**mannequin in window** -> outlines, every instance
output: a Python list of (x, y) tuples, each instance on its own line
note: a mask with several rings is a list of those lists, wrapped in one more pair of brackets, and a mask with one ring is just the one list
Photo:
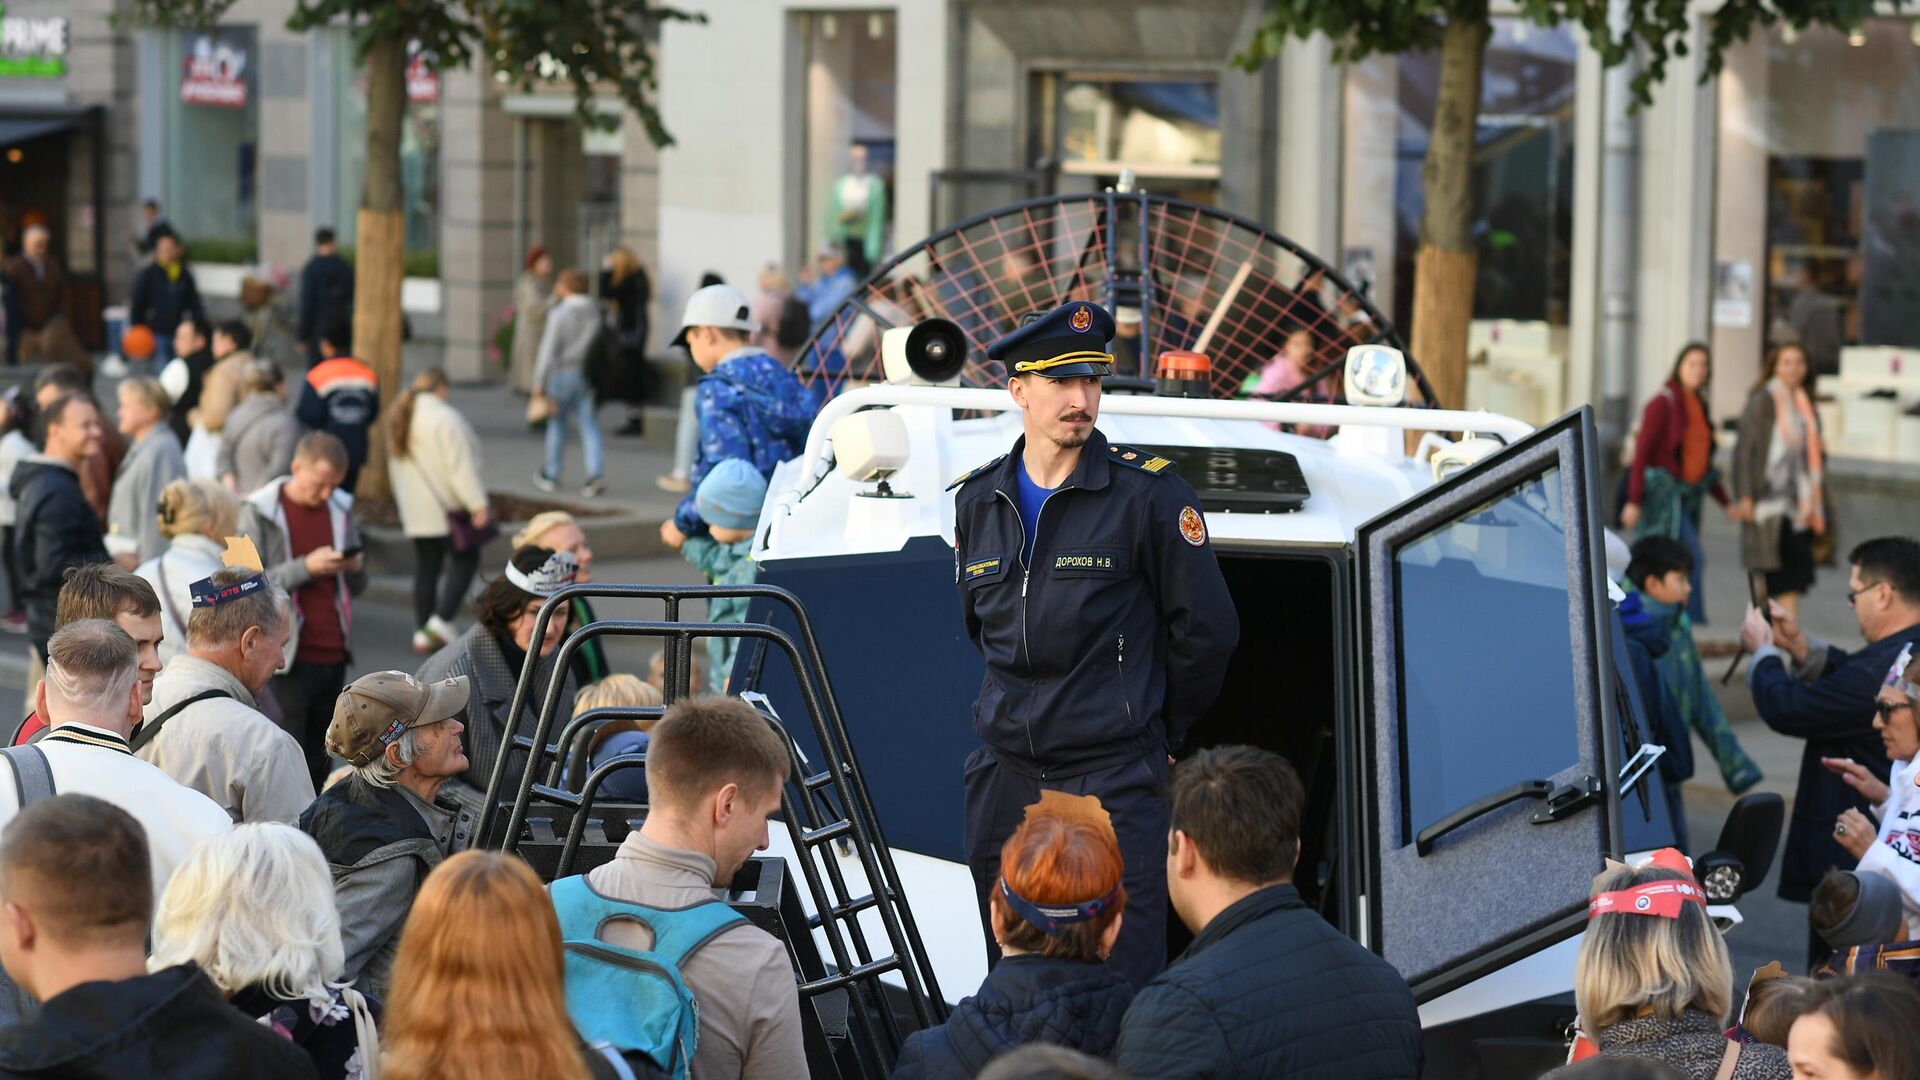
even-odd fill
[(888, 212), (886, 187), (883, 180), (868, 171), (868, 150), (864, 145), (854, 144), (849, 149), (849, 172), (838, 179), (831, 190), (826, 223), (826, 236), (829, 243), (844, 246), (848, 266), (857, 278), (864, 279), (873, 265), (881, 260)]

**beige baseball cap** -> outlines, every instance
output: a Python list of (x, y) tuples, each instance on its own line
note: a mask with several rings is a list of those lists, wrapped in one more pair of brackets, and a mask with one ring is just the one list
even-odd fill
[(393, 669), (364, 675), (340, 692), (326, 738), (327, 749), (357, 767), (367, 766), (409, 728), (436, 723), (454, 717), (466, 708), (470, 694), (469, 679), (463, 675), (432, 684), (423, 683), (410, 674)]

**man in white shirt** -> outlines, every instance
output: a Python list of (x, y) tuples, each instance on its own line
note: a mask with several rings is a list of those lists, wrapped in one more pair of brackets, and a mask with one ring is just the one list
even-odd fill
[[(140, 822), (148, 836), (156, 897), (194, 844), (231, 828), (230, 817), (204, 795), (183, 786), (152, 765), (135, 757), (129, 746), (129, 734), (141, 711), (138, 647), (125, 630), (106, 620), (89, 619), (72, 622), (55, 632), (49, 643), (50, 662), (36, 699), (37, 712), (51, 723), (53, 729), (33, 746), (47, 758), (55, 792), (91, 795), (124, 808)], [(0, 780), (0, 826), (18, 812), (18, 787), (7, 778)]]
[(192, 611), (188, 619), (188, 651), (169, 662), (156, 681), (134, 751), (177, 781), (215, 800), (236, 822), (271, 821), (293, 825), (316, 795), (299, 742), (259, 711), (255, 699), (282, 663), (292, 616), (287, 592), (262, 572), (231, 567), (191, 586)]

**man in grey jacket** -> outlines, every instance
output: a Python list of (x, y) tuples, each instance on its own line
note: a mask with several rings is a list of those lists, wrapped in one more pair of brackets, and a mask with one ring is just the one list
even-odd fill
[(568, 423), (577, 423), (580, 427), (587, 479), (581, 494), (594, 498), (603, 490), (604, 462), (603, 438), (597, 420), (595, 395), (587, 376), (588, 361), (605, 322), (599, 308), (588, 294), (586, 274), (575, 268), (560, 273), (556, 286), (557, 305), (549, 312), (538, 351), (533, 379), (534, 395), (551, 400), (552, 411), (546, 427), (545, 463), (534, 482), (546, 492), (556, 491), (563, 470)]
[(428, 684), (400, 671), (382, 671), (360, 677), (340, 694), (327, 735), (327, 749), (349, 761), (354, 774), (326, 789), (300, 817), (299, 826), (316, 840), (329, 861), (335, 884), (346, 963), (344, 978), (375, 997), (385, 999), (402, 925), (423, 879), (447, 855), (468, 846), (473, 819), (437, 801), (442, 785), (467, 768), (458, 717), (470, 695), (467, 678), (454, 678)]

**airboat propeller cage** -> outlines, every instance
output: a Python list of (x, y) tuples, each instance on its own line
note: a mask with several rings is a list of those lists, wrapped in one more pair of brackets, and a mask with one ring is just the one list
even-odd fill
[(854, 483), (866, 483), (885, 479), (905, 466), (909, 458), (910, 440), (905, 423), (890, 409), (872, 409), (848, 415), (833, 424), (830, 430), (837, 472)]
[(887, 329), (882, 336), (882, 361), (886, 382), (898, 385), (958, 386), (967, 362), (967, 339), (959, 326), (945, 319), (933, 318), (923, 320), (912, 326)]

